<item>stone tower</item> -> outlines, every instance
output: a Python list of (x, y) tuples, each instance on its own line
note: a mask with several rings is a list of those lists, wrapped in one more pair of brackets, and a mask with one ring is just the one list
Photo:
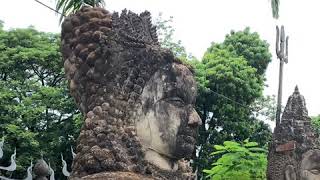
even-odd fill
[(281, 123), (276, 127), (273, 134), (272, 141), (269, 146), (267, 178), (267, 180), (320, 180), (320, 173), (319, 169), (320, 165), (320, 148), (317, 134), (313, 130), (311, 127), (311, 119), (308, 114), (304, 97), (300, 93), (297, 86), (294, 92), (289, 98), (281, 119)]

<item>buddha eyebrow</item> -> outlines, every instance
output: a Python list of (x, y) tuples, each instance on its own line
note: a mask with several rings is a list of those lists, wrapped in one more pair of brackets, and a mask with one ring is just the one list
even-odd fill
[(164, 92), (163, 98), (168, 98), (173, 96), (177, 97), (181, 99), (186, 103), (194, 103), (196, 98), (195, 95), (197, 94), (192, 92), (192, 88), (193, 88), (195, 84), (191, 81), (187, 80), (187, 77), (185, 77), (179, 80), (177, 78), (175, 81), (166, 83), (165, 88), (166, 89)]
[(164, 98), (176, 97), (179, 98), (186, 103), (188, 103), (192, 102), (188, 96), (186, 92), (183, 88), (178, 88), (176, 87), (172, 89), (166, 92), (165, 91)]

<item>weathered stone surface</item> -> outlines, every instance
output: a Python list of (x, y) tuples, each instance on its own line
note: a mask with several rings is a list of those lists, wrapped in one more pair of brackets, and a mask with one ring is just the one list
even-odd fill
[(289, 98), (287, 104), (283, 113), (280, 125), (275, 128), (272, 141), (269, 146), (267, 178), (267, 180), (316, 180), (320, 179), (320, 173), (319, 169), (320, 165), (320, 148), (318, 136), (310, 126), (310, 118), (308, 115), (304, 98), (299, 92), (297, 86), (295, 91)]
[[(150, 175), (143, 175), (135, 173), (129, 172), (109, 172), (105, 173), (97, 173), (95, 174), (82, 177), (81, 179), (87, 180), (158, 180), (165, 179), (166, 176), (166, 179), (174, 180), (178, 180), (181, 179), (186, 180), (191, 179), (190, 176), (184, 176), (184, 177), (179, 174), (174, 175), (163, 172), (161, 173), (163, 173), (161, 177), (157, 177)], [(80, 179), (81, 178), (74, 178), (74, 180)]]
[(89, 175), (82, 178), (80, 179), (89, 180), (152, 180), (154, 179), (150, 176), (143, 176), (135, 173), (129, 172), (111, 172), (109, 173), (98, 173), (93, 175)]
[(85, 121), (77, 141), (76, 156), (73, 162), (71, 179), (83, 178), (106, 177), (117, 179), (127, 173), (131, 174), (133, 179), (137, 177), (149, 177), (153, 179), (190, 179), (194, 178), (192, 171), (187, 160), (191, 157), (194, 150), (197, 127), (201, 121), (193, 107), (196, 95), (196, 83), (190, 70), (173, 56), (172, 52), (159, 46), (155, 28), (151, 23), (151, 17), (149, 12), (144, 12), (139, 15), (125, 10), (119, 15), (100, 8), (83, 7), (77, 13), (66, 18), (62, 25), (62, 50), (66, 75), (68, 79), (71, 93), (84, 116)]
[(276, 152), (282, 152), (291, 151), (295, 149), (296, 147), (296, 142), (294, 141), (290, 141), (284, 144), (278, 145), (276, 148)]
[(33, 172), (36, 177), (34, 178), (37, 180), (47, 180), (46, 175), (47, 177), (50, 173), (50, 172), (48, 164), (42, 159), (38, 159), (36, 163), (33, 168)]

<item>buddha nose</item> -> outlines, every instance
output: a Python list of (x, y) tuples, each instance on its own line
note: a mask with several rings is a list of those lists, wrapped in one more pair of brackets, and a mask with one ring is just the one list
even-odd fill
[(188, 121), (188, 125), (193, 127), (197, 127), (201, 125), (202, 123), (201, 119), (196, 111), (193, 109), (192, 113), (190, 113)]

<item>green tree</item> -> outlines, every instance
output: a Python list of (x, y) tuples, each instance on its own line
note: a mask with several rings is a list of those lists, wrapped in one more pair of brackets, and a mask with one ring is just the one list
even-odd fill
[[(276, 110), (277, 106), (276, 102), (275, 95), (269, 96), (271, 95), (266, 95), (268, 96), (262, 96), (257, 98), (253, 104), (251, 106), (252, 111), (253, 109), (253, 113), (252, 115), (257, 119), (261, 120), (261, 121), (265, 120), (274, 121), (276, 117)], [(282, 108), (284, 108), (283, 106)]]
[(266, 41), (262, 40), (261, 39), (258, 33), (254, 32), (250, 32), (250, 28), (246, 27), (243, 31), (231, 31), (230, 34), (227, 34), (223, 43), (219, 44), (212, 44), (212, 46), (206, 51), (209, 52), (216, 48), (227, 49), (231, 52), (238, 56), (242, 56), (247, 60), (248, 64), (249, 65), (257, 69), (257, 74), (261, 76), (263, 76), (266, 70), (268, 65), (271, 61), (271, 57), (272, 57), (271, 53), (269, 51), (269, 45)]
[(238, 180), (265, 180), (266, 178), (267, 158), (266, 154), (267, 150), (258, 147), (258, 143), (245, 140), (242, 144), (231, 141), (226, 141), (221, 145), (214, 145), (215, 151), (210, 154), (212, 156), (216, 156), (220, 158), (216, 162), (212, 164), (212, 168), (204, 171), (210, 179), (215, 180), (232, 180), (236, 178)]
[[(272, 114), (267, 105), (267, 110), (262, 107), (261, 99), (264, 86), (264, 73), (267, 66), (270, 61), (261, 61), (259, 54), (266, 54), (265, 58), (269, 58), (268, 45), (264, 41), (260, 40), (256, 33), (250, 33), (248, 28), (243, 31), (237, 32), (226, 36), (226, 40), (220, 44), (212, 43), (205, 54), (201, 62), (192, 61), (195, 68), (195, 73), (198, 86), (197, 110), (202, 120), (202, 124), (199, 130), (198, 145), (198, 155), (194, 162), (194, 166), (198, 168), (198, 172), (202, 172), (202, 170), (209, 167), (212, 163), (218, 160), (214, 157), (209, 157), (210, 151), (212, 144), (221, 144), (225, 141), (242, 141), (249, 138), (264, 146), (271, 139), (271, 131), (268, 125), (258, 119), (258, 114), (264, 112), (267, 117)], [(265, 64), (262, 66), (254, 66), (257, 64)], [(245, 48), (253, 51), (249, 53)], [(250, 57), (245, 55), (250, 53)], [(260, 67), (260, 72), (257, 71)]]
[(311, 118), (311, 122), (312, 126), (317, 133), (320, 134), (320, 115), (312, 117)]
[(69, 163), (71, 159), (70, 146), (74, 144), (74, 140), (79, 132), (81, 122), (79, 113), (72, 99), (69, 95), (68, 89), (64, 77), (63, 64), (60, 52), (60, 37), (56, 34), (39, 32), (32, 28), (25, 29), (13, 29), (8, 31), (0, 30), (0, 134), (5, 136), (5, 156), (0, 162), (1, 166), (8, 165), (10, 156), (15, 148), (17, 149), (17, 162), (18, 166), (12, 177), (17, 178), (23, 178), (31, 160), (36, 161), (42, 152), (45, 158), (57, 172), (56, 173), (58, 179), (63, 179), (61, 175), (61, 166), (60, 153), (64, 153), (68, 157)]

